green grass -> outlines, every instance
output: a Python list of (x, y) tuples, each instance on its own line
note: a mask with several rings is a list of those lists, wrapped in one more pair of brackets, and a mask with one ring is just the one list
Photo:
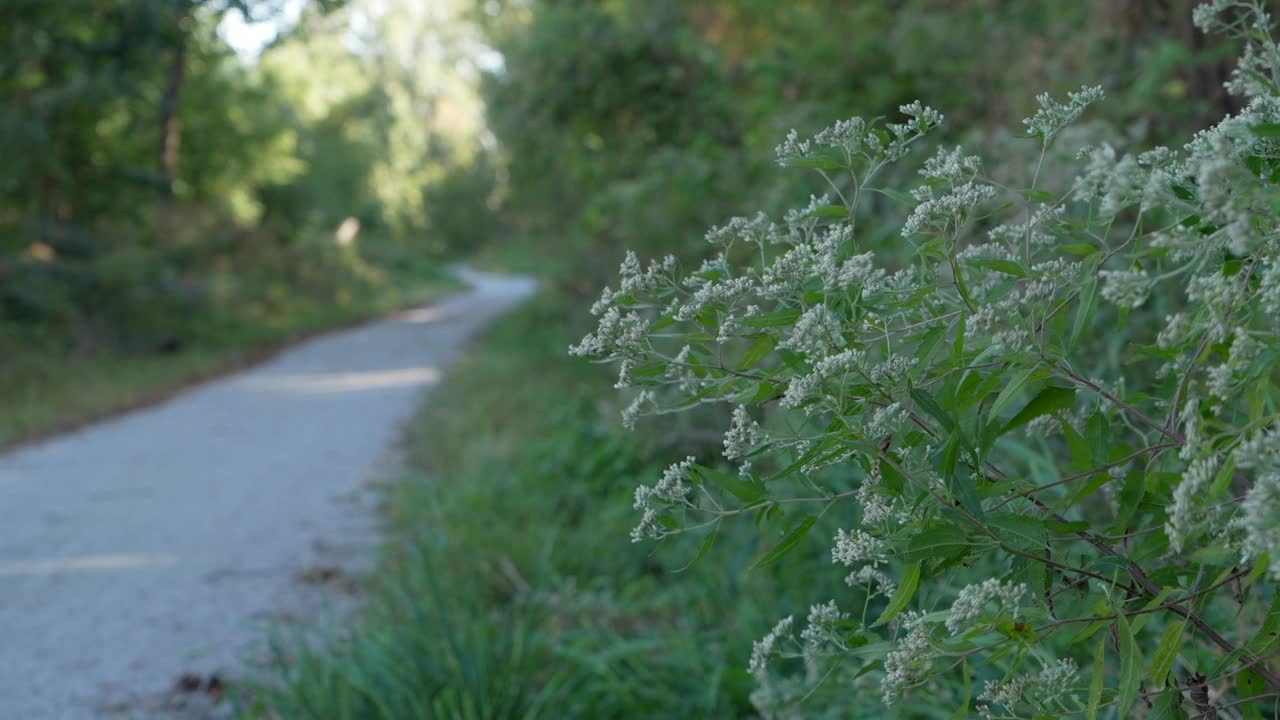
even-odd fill
[(401, 281), (337, 303), (303, 298), (276, 305), (275, 309), (233, 314), (216, 320), (193, 318), (195, 329), (176, 351), (163, 353), (106, 348), (85, 352), (70, 350), (63, 338), (15, 344), (0, 357), (0, 427), (0, 448), (61, 431), (160, 400), (189, 385), (260, 360), (289, 343), (330, 329), (364, 321), (403, 306), (424, 302), (461, 285), (441, 271), (418, 271)]
[(321, 642), (281, 641), (265, 675), (252, 687), (241, 717), (383, 720), (421, 718), (745, 717), (753, 714), (747, 697), (754, 685), (745, 670), (752, 642), (769, 629), (779, 614), (804, 613), (811, 599), (836, 590), (838, 573), (809, 572), (830, 566), (823, 543), (796, 551), (813, 559), (797, 570), (747, 570), (759, 553), (755, 532), (727, 527), (707, 561), (681, 571), (695, 555), (700, 537), (657, 547), (629, 542), (628, 533), (636, 518), (631, 506), (635, 484), (653, 481), (668, 461), (694, 452), (706, 458), (719, 450), (719, 437), (692, 443), (683, 426), (652, 427), (643, 434), (621, 434), (606, 374), (565, 356), (564, 349), (576, 333), (574, 303), (546, 293), (494, 325), (462, 365), (436, 391), (408, 432), (405, 476), (386, 496), (389, 539), (378, 571), (367, 589), (368, 606), (348, 627), (322, 629)]

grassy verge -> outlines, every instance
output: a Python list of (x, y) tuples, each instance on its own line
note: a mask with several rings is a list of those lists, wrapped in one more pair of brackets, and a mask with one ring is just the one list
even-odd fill
[(270, 312), (237, 314), (216, 320), (191, 319), (198, 327), (179, 346), (166, 352), (132, 352), (109, 348), (88, 352), (69, 350), (64, 342), (27, 343), (9, 349), (0, 360), (0, 433), (0, 449), (69, 429), (125, 411), (157, 402), (190, 385), (261, 360), (288, 344), (331, 329), (351, 325), (408, 305), (421, 303), (461, 285), (442, 271), (416, 271), (410, 278), (337, 303), (303, 298)]
[[(635, 484), (652, 481), (668, 461), (694, 452), (706, 458), (717, 452), (720, 438), (701, 439), (672, 424), (637, 435), (620, 433), (615, 408), (600, 401), (612, 379), (564, 356), (564, 349), (575, 334), (573, 306), (548, 292), (499, 322), (434, 395), (407, 435), (407, 475), (386, 497), (390, 538), (364, 612), (320, 646), (281, 645), (262, 684), (253, 690), (242, 717), (351, 719), (472, 718), (736, 717), (750, 715), (751, 679), (745, 670), (752, 644), (783, 613), (804, 613), (807, 599), (820, 594), (827, 577), (798, 577), (795, 570), (748, 569), (759, 553), (754, 534), (727, 526), (716, 541), (713, 560), (682, 570), (696, 554), (701, 538), (660, 546), (629, 543), (628, 533), (636, 519), (631, 505)], [(816, 543), (808, 569), (830, 565)]]

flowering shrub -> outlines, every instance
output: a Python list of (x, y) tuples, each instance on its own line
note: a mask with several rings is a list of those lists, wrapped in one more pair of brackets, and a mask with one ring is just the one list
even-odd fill
[[(939, 148), (919, 169), (920, 183), (907, 194), (876, 184), (886, 168), (907, 159), (944, 118), (918, 102), (903, 107), (901, 123), (845, 120), (806, 140), (793, 131), (777, 149), (780, 165), (819, 172), (832, 191), (776, 221), (763, 215), (735, 219), (706, 235), (717, 255), (689, 273), (672, 257), (645, 265), (628, 253), (617, 290), (607, 288), (592, 309), (600, 324), (571, 352), (620, 365), (617, 387), (638, 389), (623, 422), (721, 402), (735, 405), (724, 440), (724, 460), (688, 458), (671, 466), (654, 485), (636, 489), (636, 542), (700, 532), (699, 559), (710, 552), (721, 524), (746, 516), (762, 526), (770, 542), (757, 564), (781, 562), (818, 527), (834, 526), (830, 559), (846, 577), (848, 596), (815, 602), (804, 624), (785, 616), (755, 647), (748, 668), (759, 684), (752, 699), (764, 717), (811, 717), (813, 693), (876, 683), (886, 705), (921, 691), (992, 718), (1248, 715), (1280, 694), (1280, 676), (1269, 663), (1280, 644), (1280, 395), (1280, 48), (1272, 38), (1270, 18), (1256, 0), (1215, 0), (1196, 9), (1196, 25), (1238, 37), (1245, 49), (1229, 89), (1248, 98), (1245, 110), (1194, 136), (1184, 147), (1127, 155), (1106, 144), (1079, 152), (1080, 173), (1068, 188), (1039, 188), (1040, 166), (1025, 180), (1002, 183), (988, 175), (980, 158), (959, 148)], [(892, 265), (863, 243), (861, 200), (871, 192), (898, 198), (912, 208), (900, 230), (907, 261)], [(1104, 94), (1088, 86), (1060, 101), (1044, 95), (1025, 126), (1045, 157), (1055, 138)]]

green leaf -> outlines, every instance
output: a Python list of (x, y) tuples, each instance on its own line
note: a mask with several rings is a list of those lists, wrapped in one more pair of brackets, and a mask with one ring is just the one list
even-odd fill
[(1181, 641), (1186, 621), (1172, 623), (1167, 627), (1153, 656), (1150, 673), (1152, 681), (1156, 686), (1162, 686), (1173, 666), (1181, 646)]
[[(1245, 669), (1235, 675), (1235, 682), (1238, 696), (1242, 699), (1258, 697), (1266, 693), (1266, 683), (1257, 672), (1251, 669)], [(1258, 702), (1244, 704), (1240, 709), (1243, 717), (1247, 720), (1261, 719), (1262, 715)]]
[(1087, 243), (1074, 243), (1060, 246), (1060, 249), (1068, 253), (1079, 256), (1085, 256), (1090, 255), (1097, 251), (1096, 247)]
[(1061, 410), (1069, 410), (1075, 406), (1076, 389), (1054, 386), (1044, 388), (1017, 413), (1004, 427), (1001, 434), (1006, 434), (1011, 430), (1021, 426), (1038, 417)]
[(1082, 336), (1085, 329), (1091, 326), (1096, 307), (1099, 285), (1098, 281), (1095, 276), (1084, 287), (1080, 294), (1080, 302), (1077, 308), (1073, 328), (1068, 343), (1068, 349), (1074, 349)]
[(736, 369), (741, 372), (753, 368), (771, 353), (776, 344), (776, 340), (773, 336), (765, 334), (758, 337), (749, 348), (739, 363)]
[(980, 258), (968, 262), (970, 264), (991, 269), (1006, 274), (1018, 277), (1026, 277), (1026, 271), (1017, 263), (1009, 260), (992, 258)]
[(1085, 438), (1069, 423), (1062, 423), (1062, 429), (1072, 460), (1072, 470), (1081, 471), (1092, 468), (1092, 449)]
[(894, 199), (910, 207), (914, 207), (919, 203), (914, 197), (907, 193), (889, 188), (873, 188), (867, 187), (867, 189)]
[(1143, 612), (1135, 617), (1131, 624), (1131, 629), (1135, 635), (1140, 632), (1145, 625), (1153, 616), (1155, 608), (1163, 604), (1176, 589), (1172, 586), (1166, 586), (1161, 588), (1160, 592), (1146, 603), (1143, 608)]
[(808, 516), (788, 533), (768, 552), (753, 564), (752, 568), (760, 568), (773, 564), (793, 550), (811, 529), (817, 520), (816, 516)]
[(1280, 123), (1260, 123), (1251, 127), (1252, 133), (1259, 137), (1274, 139), (1280, 139)]
[(1175, 685), (1170, 685), (1162, 690), (1148, 716), (1148, 720), (1189, 720), (1189, 715), (1183, 707), (1183, 696), (1181, 690)]
[(957, 557), (967, 552), (971, 544), (965, 532), (955, 525), (948, 523), (929, 528), (915, 535), (910, 540), (903, 560), (910, 562), (923, 562), (931, 559)]
[(968, 714), (971, 700), (971, 682), (968, 662), (966, 658), (962, 663), (961, 674), (963, 678), (963, 697), (961, 702), (949, 718), (949, 720), (960, 720)]
[(1028, 200), (1032, 200), (1046, 202), (1051, 202), (1056, 199), (1054, 195), (1046, 191), (1032, 188), (1018, 189), (1018, 193)]
[(962, 507), (975, 517), (982, 517), (983, 511), (976, 489), (976, 481), (972, 474), (957, 466), (962, 440), (958, 429), (951, 434), (943, 453), (939, 472), (946, 481), (949, 490)]
[(1128, 713), (1134, 702), (1141, 686), (1143, 662), (1140, 650), (1136, 642), (1128, 621), (1122, 614), (1118, 620), (1119, 647), (1121, 658), (1121, 668), (1119, 688), (1117, 700), (1117, 717), (1123, 718), (1129, 717)]
[(951, 415), (942, 408), (933, 396), (926, 391), (918, 388), (911, 388), (910, 395), (925, 412), (940, 422), (945, 429), (949, 431), (953, 430), (955, 426), (955, 422)]
[(1008, 384), (998, 394), (989, 411), (991, 417), (999, 417), (1020, 394), (1037, 370), (1036, 368), (1030, 368), (1021, 372)]
[(787, 167), (815, 169), (829, 171), (841, 170), (844, 166), (840, 163), (830, 158), (823, 157), (820, 155), (812, 155), (807, 156), (788, 158), (779, 162)]
[(1125, 531), (1134, 517), (1145, 494), (1145, 486), (1144, 471), (1134, 470), (1126, 474), (1117, 499), (1117, 513), (1111, 527), (1114, 532), (1120, 533)]
[(691, 568), (704, 558), (709, 552), (713, 546), (718, 533), (719, 526), (718, 522), (704, 538), (694, 558), (687, 564), (683, 567), (679, 568), (676, 572), (682, 572)]
[(999, 512), (991, 514), (987, 517), (987, 523), (1004, 542), (1020, 549), (1042, 549), (1046, 547), (1046, 529), (1044, 524), (1034, 517), (1011, 512)]
[(920, 582), (922, 566), (918, 561), (910, 564), (906, 567), (903, 577), (899, 583), (893, 596), (879, 618), (870, 627), (876, 627), (886, 624), (904, 610), (916, 591)]
[(801, 310), (797, 308), (791, 308), (748, 317), (741, 319), (737, 323), (750, 327), (776, 327), (794, 324), (800, 316)]
[(848, 213), (847, 208), (841, 205), (826, 205), (816, 209), (810, 214), (812, 217), (829, 218), (842, 218), (847, 217)]
[(1104, 687), (1105, 677), (1105, 635), (1096, 641), (1093, 657), (1093, 672), (1090, 684), (1086, 717), (1090, 720), (1096, 720)]
[(691, 469), (701, 478), (731, 493), (745, 504), (750, 505), (759, 501), (765, 497), (766, 493), (763, 487), (755, 483), (744, 480), (738, 476), (729, 474), (700, 465), (693, 465)]

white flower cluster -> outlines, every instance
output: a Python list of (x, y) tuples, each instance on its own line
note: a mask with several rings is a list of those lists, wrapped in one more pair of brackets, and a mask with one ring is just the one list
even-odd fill
[(781, 343), (779, 347), (790, 349), (816, 360), (824, 358), (845, 347), (846, 342), (841, 321), (826, 304), (813, 306), (804, 312), (796, 322), (789, 337)]
[(752, 218), (740, 217), (733, 218), (726, 224), (712, 229), (706, 233), (706, 241), (711, 244), (728, 248), (736, 242), (740, 242), (762, 246), (772, 243), (779, 233), (776, 227), (762, 211)]
[(898, 136), (903, 137), (911, 133), (923, 134), (941, 125), (944, 120), (944, 116), (932, 108), (923, 105), (917, 100), (909, 104), (900, 106), (898, 111), (909, 118), (909, 122), (901, 125), (891, 125), (890, 127)]
[(733, 413), (729, 430), (725, 434), (723, 440), (725, 458), (732, 460), (738, 460), (744, 458), (767, 440), (767, 436), (759, 424), (750, 415), (744, 406), (738, 405)]
[(1204, 458), (1193, 461), (1184, 473), (1182, 480), (1173, 493), (1173, 501), (1169, 507), (1165, 530), (1173, 553), (1180, 553), (1192, 536), (1199, 519), (1197, 511), (1201, 503), (1204, 492), (1212, 482), (1217, 469), (1217, 460), (1213, 458)]
[(797, 377), (792, 379), (781, 402), (782, 406), (788, 408), (795, 408), (819, 392), (826, 381), (838, 378), (859, 368), (865, 359), (865, 353), (859, 350), (848, 349), (839, 353), (822, 358), (807, 375)]
[(678, 463), (673, 464), (666, 469), (658, 482), (652, 486), (639, 485), (636, 489), (634, 499), (634, 508), (643, 512), (641, 521), (631, 532), (632, 542), (662, 538), (667, 530), (658, 523), (659, 512), (666, 507), (674, 505), (692, 506), (691, 496), (695, 490), (688, 482), (690, 470), (696, 460), (691, 456)]
[(899, 641), (895, 649), (887, 653), (883, 662), (885, 675), (881, 682), (882, 699), (886, 705), (890, 705), (903, 694), (905, 690), (921, 681), (927, 674), (936, 653), (933, 648), (923, 614), (908, 610), (900, 616), (900, 627), (907, 632)]
[(957, 146), (949, 153), (944, 147), (940, 147), (935, 155), (928, 159), (918, 173), (927, 178), (954, 184), (958, 184), (967, 181), (980, 172), (982, 167), (981, 158), (975, 155), (964, 155), (963, 147)]
[(995, 197), (995, 189), (989, 185), (971, 180), (955, 186), (948, 193), (938, 194), (931, 185), (922, 186), (912, 191), (912, 196), (919, 203), (905, 222), (901, 232), (903, 237), (910, 237), (932, 231), (956, 230), (961, 226), (974, 207)]
[(998, 705), (1011, 712), (1018, 704), (1027, 703), (1041, 716), (1056, 715), (1053, 705), (1070, 693), (1079, 673), (1078, 665), (1068, 657), (1049, 663), (1035, 675), (1019, 675), (1004, 681), (988, 681), (978, 699), (980, 716), (984, 718), (995, 718), (991, 705)]
[(1233, 338), (1226, 361), (1209, 369), (1207, 385), (1210, 396), (1226, 401), (1233, 395), (1236, 388), (1236, 379), (1239, 372), (1247, 370), (1263, 348), (1263, 344), (1251, 336), (1245, 329), (1237, 327), (1234, 332)]
[(1036, 97), (1040, 108), (1035, 114), (1023, 121), (1030, 135), (1043, 138), (1047, 144), (1059, 131), (1079, 118), (1088, 105), (1103, 98), (1104, 94), (1101, 86), (1084, 86), (1078, 91), (1068, 93), (1068, 99), (1066, 103), (1059, 102), (1046, 92)]
[(893, 137), (887, 144), (865, 120), (856, 117), (838, 122), (820, 132), (811, 139), (802, 140), (795, 129), (790, 130), (783, 142), (774, 149), (780, 165), (786, 166), (794, 162), (812, 157), (819, 146), (838, 151), (846, 163), (851, 164), (859, 158), (874, 159), (885, 162), (890, 162), (902, 158), (910, 142), (941, 124), (944, 116), (917, 101), (900, 107), (900, 112), (908, 117), (904, 123), (892, 123), (887, 126)]
[(656, 396), (651, 390), (643, 390), (637, 394), (633, 400), (622, 412), (622, 423), (625, 429), (634, 431), (639, 418), (657, 411)]
[(1144, 304), (1151, 290), (1152, 282), (1149, 276), (1143, 270), (1132, 269), (1128, 270), (1114, 271), (1105, 270), (1098, 273), (1102, 280), (1101, 294), (1103, 298), (1121, 308), (1135, 309)]
[(879, 595), (889, 599), (896, 592), (896, 583), (885, 573), (872, 565), (865, 565), (846, 577), (846, 584), (853, 586), (866, 586), (869, 590), (871, 597)]
[(828, 644), (842, 644), (843, 640), (836, 625), (850, 617), (847, 613), (840, 611), (835, 601), (831, 600), (826, 603), (811, 606), (807, 621), (807, 627), (801, 633), (801, 638), (806, 645), (817, 646)]
[(1269, 559), (1268, 573), (1272, 580), (1280, 581), (1280, 470), (1273, 469), (1258, 476), (1240, 506), (1240, 515), (1236, 522), (1243, 531), (1242, 559), (1247, 562), (1268, 553)]
[(872, 460), (870, 472), (858, 488), (857, 497), (862, 510), (862, 522), (864, 526), (875, 527), (892, 517), (894, 504), (892, 500), (880, 491), (883, 479), (881, 468), (881, 458), (877, 456)]
[(831, 554), (833, 563), (842, 564), (849, 567), (863, 563), (869, 563), (876, 565), (886, 563), (885, 554), (886, 545), (884, 541), (862, 530), (855, 530), (849, 533), (840, 528), (837, 532)]
[(793, 616), (787, 616), (780, 620), (768, 634), (760, 640), (754, 642), (751, 656), (748, 667), (749, 672), (759, 679), (767, 673), (768, 659), (778, 652), (778, 645), (780, 641), (790, 638), (794, 620)]
[(816, 144), (840, 149), (850, 156), (861, 151), (865, 134), (867, 129), (865, 121), (857, 117), (846, 120), (840, 121), (818, 133), (813, 140)]
[(1256, 431), (1243, 439), (1233, 452), (1232, 456), (1238, 469), (1247, 470), (1251, 469), (1266, 470), (1272, 468), (1280, 467), (1280, 423), (1272, 428)]
[[(1256, 0), (1211, 0), (1195, 7), (1192, 18), (1195, 26), (1206, 32), (1219, 32), (1239, 36), (1247, 40), (1243, 54), (1225, 87), (1236, 95), (1256, 96), (1274, 91), (1268, 80), (1280, 64), (1280, 49), (1272, 38), (1272, 20), (1264, 5)], [(1223, 18), (1223, 14), (1233, 10), (1239, 12), (1243, 17)]]
[(641, 354), (647, 349), (649, 323), (637, 314), (632, 312), (624, 313), (616, 307), (609, 307), (602, 316), (596, 331), (587, 334), (579, 344), (570, 347), (569, 353), (576, 356), (625, 358)]
[(1026, 584), (1016, 584), (995, 578), (989, 578), (981, 583), (969, 585), (962, 589), (952, 606), (945, 622), (947, 629), (953, 633), (959, 633), (971, 626), (974, 621), (982, 617), (988, 602), (997, 601), (1000, 607), (997, 616), (1008, 615), (1013, 618), (1017, 618), (1019, 602), (1027, 590)]
[(747, 277), (725, 279), (717, 282), (709, 281), (702, 281), (686, 302), (674, 310), (673, 317), (680, 322), (696, 318), (708, 305), (722, 305), (732, 307), (749, 297), (755, 290), (754, 280)]

